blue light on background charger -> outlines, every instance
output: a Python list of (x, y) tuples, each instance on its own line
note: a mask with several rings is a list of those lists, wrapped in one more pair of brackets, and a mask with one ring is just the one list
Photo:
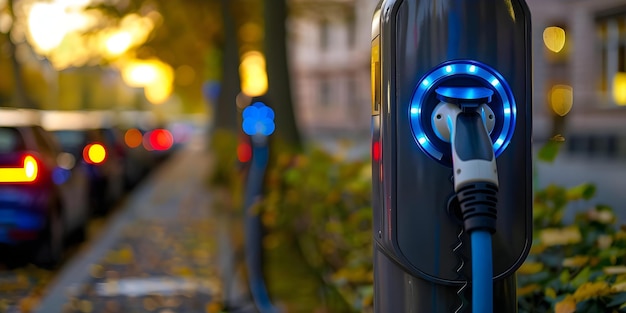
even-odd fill
[(67, 169), (58, 167), (56, 167), (52, 172), (52, 176), (53, 182), (57, 185), (61, 185), (68, 181), (70, 179), (71, 175), (71, 171)]
[(516, 106), (512, 91), (506, 81), (499, 72), (485, 64), (471, 60), (456, 60), (443, 63), (426, 74), (417, 85), (412, 97), (409, 107), (409, 115), (411, 126), (415, 140), (423, 151), (434, 159), (439, 160), (443, 159), (443, 152), (439, 150), (428, 136), (422, 123), (423, 103), (435, 90), (445, 82), (451, 79), (468, 77), (468, 81), (475, 77), (484, 87), (491, 88), (501, 101), (501, 106), (490, 106), (498, 118), (502, 118), (502, 126), (497, 138), (493, 138), (494, 153), (497, 158), (507, 147), (513, 135), (516, 117)]
[(274, 119), (275, 115), (273, 109), (261, 102), (255, 102), (243, 110), (242, 115), (243, 119), (242, 126), (244, 133), (251, 136), (257, 135), (270, 136), (275, 130), (275, 126)]

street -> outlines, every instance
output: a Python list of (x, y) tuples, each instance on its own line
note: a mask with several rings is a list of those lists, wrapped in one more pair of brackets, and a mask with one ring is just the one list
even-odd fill
[(230, 232), (237, 227), (234, 220), (216, 210), (211, 204), (212, 194), (207, 191), (205, 182), (210, 159), (203, 147), (202, 138), (181, 149), (148, 177), (128, 196), (87, 242), (80, 246), (56, 273), (30, 266), (2, 272), (0, 278), (0, 289), (3, 295), (1, 312), (153, 312), (220, 312), (227, 305), (232, 312), (246, 312), (246, 298), (237, 275), (235, 255), (236, 245), (231, 242)]

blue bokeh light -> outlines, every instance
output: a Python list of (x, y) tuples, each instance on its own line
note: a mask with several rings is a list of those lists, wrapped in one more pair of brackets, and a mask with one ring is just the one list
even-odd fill
[(243, 119), (242, 128), (245, 133), (250, 136), (257, 135), (270, 136), (275, 130), (275, 125), (274, 121), (275, 115), (273, 109), (261, 102), (255, 102), (243, 110), (242, 115)]

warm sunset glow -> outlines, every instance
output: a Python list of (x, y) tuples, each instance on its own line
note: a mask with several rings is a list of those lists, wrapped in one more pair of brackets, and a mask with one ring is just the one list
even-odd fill
[(61, 8), (52, 4), (44, 3), (34, 3), (31, 9), (28, 20), (28, 25), (36, 47), (45, 52), (49, 51), (58, 46), (65, 35), (65, 30), (60, 27), (58, 23), (56, 27), (48, 27), (55, 20), (62, 19), (63, 15)]
[(132, 62), (127, 66), (123, 68), (122, 72), (122, 76), (127, 85), (134, 87), (144, 87), (152, 83), (157, 80), (158, 70), (156, 66), (149, 62), (145, 62), (139, 61), (137, 62)]
[(67, 4), (60, 1), (54, 2), (34, 2), (28, 15), (28, 28), (35, 48), (41, 52), (46, 53), (58, 47), (66, 35), (70, 32), (84, 29), (89, 26), (91, 21), (88, 16), (80, 13), (67, 10)]
[(50, 0), (48, 1), (33, 1), (27, 7), (26, 13), (27, 23), (26, 35), (28, 41), (32, 46), (35, 52), (46, 57), (55, 69), (60, 70), (70, 67), (78, 67), (106, 60), (114, 60), (133, 48), (139, 46), (147, 41), (155, 26), (161, 19), (161, 15), (154, 11), (145, 12), (144, 16), (134, 13), (123, 16), (116, 22), (106, 17), (102, 11), (98, 10), (88, 9), (88, 6), (94, 4), (95, 0)]
[(266, 63), (263, 54), (257, 51), (252, 51), (243, 55), (239, 70), (241, 78), (241, 89), (244, 94), (251, 97), (260, 96), (266, 93), (268, 88), (268, 81), (266, 69)]
[(130, 33), (125, 31), (121, 31), (113, 34), (106, 40), (106, 47), (109, 52), (114, 55), (119, 55), (127, 51), (131, 45), (133, 41), (133, 39)]
[(122, 67), (122, 77), (128, 86), (135, 87), (144, 88), (145, 95), (148, 101), (154, 104), (160, 104), (166, 101), (169, 97), (173, 90), (174, 72), (171, 66), (157, 59), (151, 59), (149, 60), (135, 60)]
[(161, 104), (165, 102), (169, 97), (172, 93), (173, 89), (172, 82), (171, 78), (168, 78), (164, 76), (159, 76), (159, 79), (155, 83), (148, 85), (144, 87), (144, 92), (147, 100), (153, 104)]

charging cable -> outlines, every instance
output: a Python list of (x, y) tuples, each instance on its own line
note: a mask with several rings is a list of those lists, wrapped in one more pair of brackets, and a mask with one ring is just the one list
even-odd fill
[(498, 179), (496, 160), (489, 135), (495, 124), (494, 112), (485, 104), (490, 103), (494, 91), (481, 87), (441, 87), (436, 90), (437, 98), (441, 101), (433, 112), (432, 119), (433, 127), (438, 137), (451, 144), (454, 181), (454, 187), (461, 210), (465, 230), (470, 235), (472, 254), (472, 313), (493, 313), (493, 267), (491, 234), (496, 231)]

